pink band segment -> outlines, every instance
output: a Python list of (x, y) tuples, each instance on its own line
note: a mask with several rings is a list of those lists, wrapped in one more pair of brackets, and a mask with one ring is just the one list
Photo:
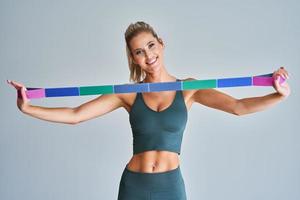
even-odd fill
[(27, 98), (31, 99), (34, 98), (44, 98), (45, 96), (45, 89), (37, 89), (35, 90), (27, 90), (26, 93)]
[[(273, 77), (257, 76), (255, 77), (253, 77), (253, 85), (256, 86), (272, 86), (273, 84), (274, 77), (273, 79)], [(284, 79), (280, 76), (279, 77), (280, 80), (279, 81), (280, 84), (284, 82), (286, 80)]]

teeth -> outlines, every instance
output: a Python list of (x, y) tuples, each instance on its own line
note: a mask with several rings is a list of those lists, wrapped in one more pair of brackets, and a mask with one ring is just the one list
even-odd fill
[(158, 59), (156, 58), (150, 62), (148, 62), (148, 64), (152, 64)]

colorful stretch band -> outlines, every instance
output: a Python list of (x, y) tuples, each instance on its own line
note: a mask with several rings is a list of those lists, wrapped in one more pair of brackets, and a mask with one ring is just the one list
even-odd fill
[[(49, 97), (79, 96), (88, 95), (108, 94), (119, 93), (153, 92), (165, 91), (180, 90), (190, 90), (199, 89), (218, 88), (229, 87), (252, 86), (272, 86), (274, 81), (271, 73), (257, 76), (247, 77), (230, 78), (214, 79), (202, 80), (182, 81), (170, 82), (148, 83), (130, 84), (114, 85), (91, 86), (75, 87), (49, 88), (27, 88), (26, 95), (28, 99), (44, 98)], [(286, 81), (280, 75), (280, 84)]]

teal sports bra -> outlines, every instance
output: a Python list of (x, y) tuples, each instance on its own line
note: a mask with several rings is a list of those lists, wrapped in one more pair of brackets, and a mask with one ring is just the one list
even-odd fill
[(174, 99), (170, 106), (163, 110), (159, 112), (153, 110), (149, 108), (146, 104), (143, 99), (142, 93), (137, 93), (136, 97), (129, 113), (129, 119), (132, 131), (133, 139), (133, 154), (137, 154), (145, 151), (154, 150), (164, 150), (174, 152), (180, 154), (181, 146), (183, 135), (186, 125), (188, 116), (186, 107), (183, 96), (182, 91), (177, 91)]

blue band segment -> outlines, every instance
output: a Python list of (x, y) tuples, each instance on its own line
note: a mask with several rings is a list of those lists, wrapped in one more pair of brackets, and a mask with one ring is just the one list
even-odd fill
[(148, 86), (150, 86), (150, 92), (164, 91), (173, 90), (181, 90), (181, 82), (177, 82), (179, 81), (175, 82), (168, 82), (156, 83), (152, 83)]
[(45, 93), (46, 97), (54, 97), (71, 96), (80, 96), (79, 93), (79, 88), (77, 87), (66, 87), (64, 88), (47, 88), (45, 89)]
[(247, 86), (251, 86), (252, 84), (252, 77), (243, 77), (239, 78), (229, 78), (221, 79), (217, 79), (217, 86), (218, 88), (223, 87), (230, 87)]
[(114, 93), (123, 93), (140, 92), (148, 92), (148, 84), (146, 83), (142, 83), (138, 84), (128, 84), (118, 85), (114, 85)]

